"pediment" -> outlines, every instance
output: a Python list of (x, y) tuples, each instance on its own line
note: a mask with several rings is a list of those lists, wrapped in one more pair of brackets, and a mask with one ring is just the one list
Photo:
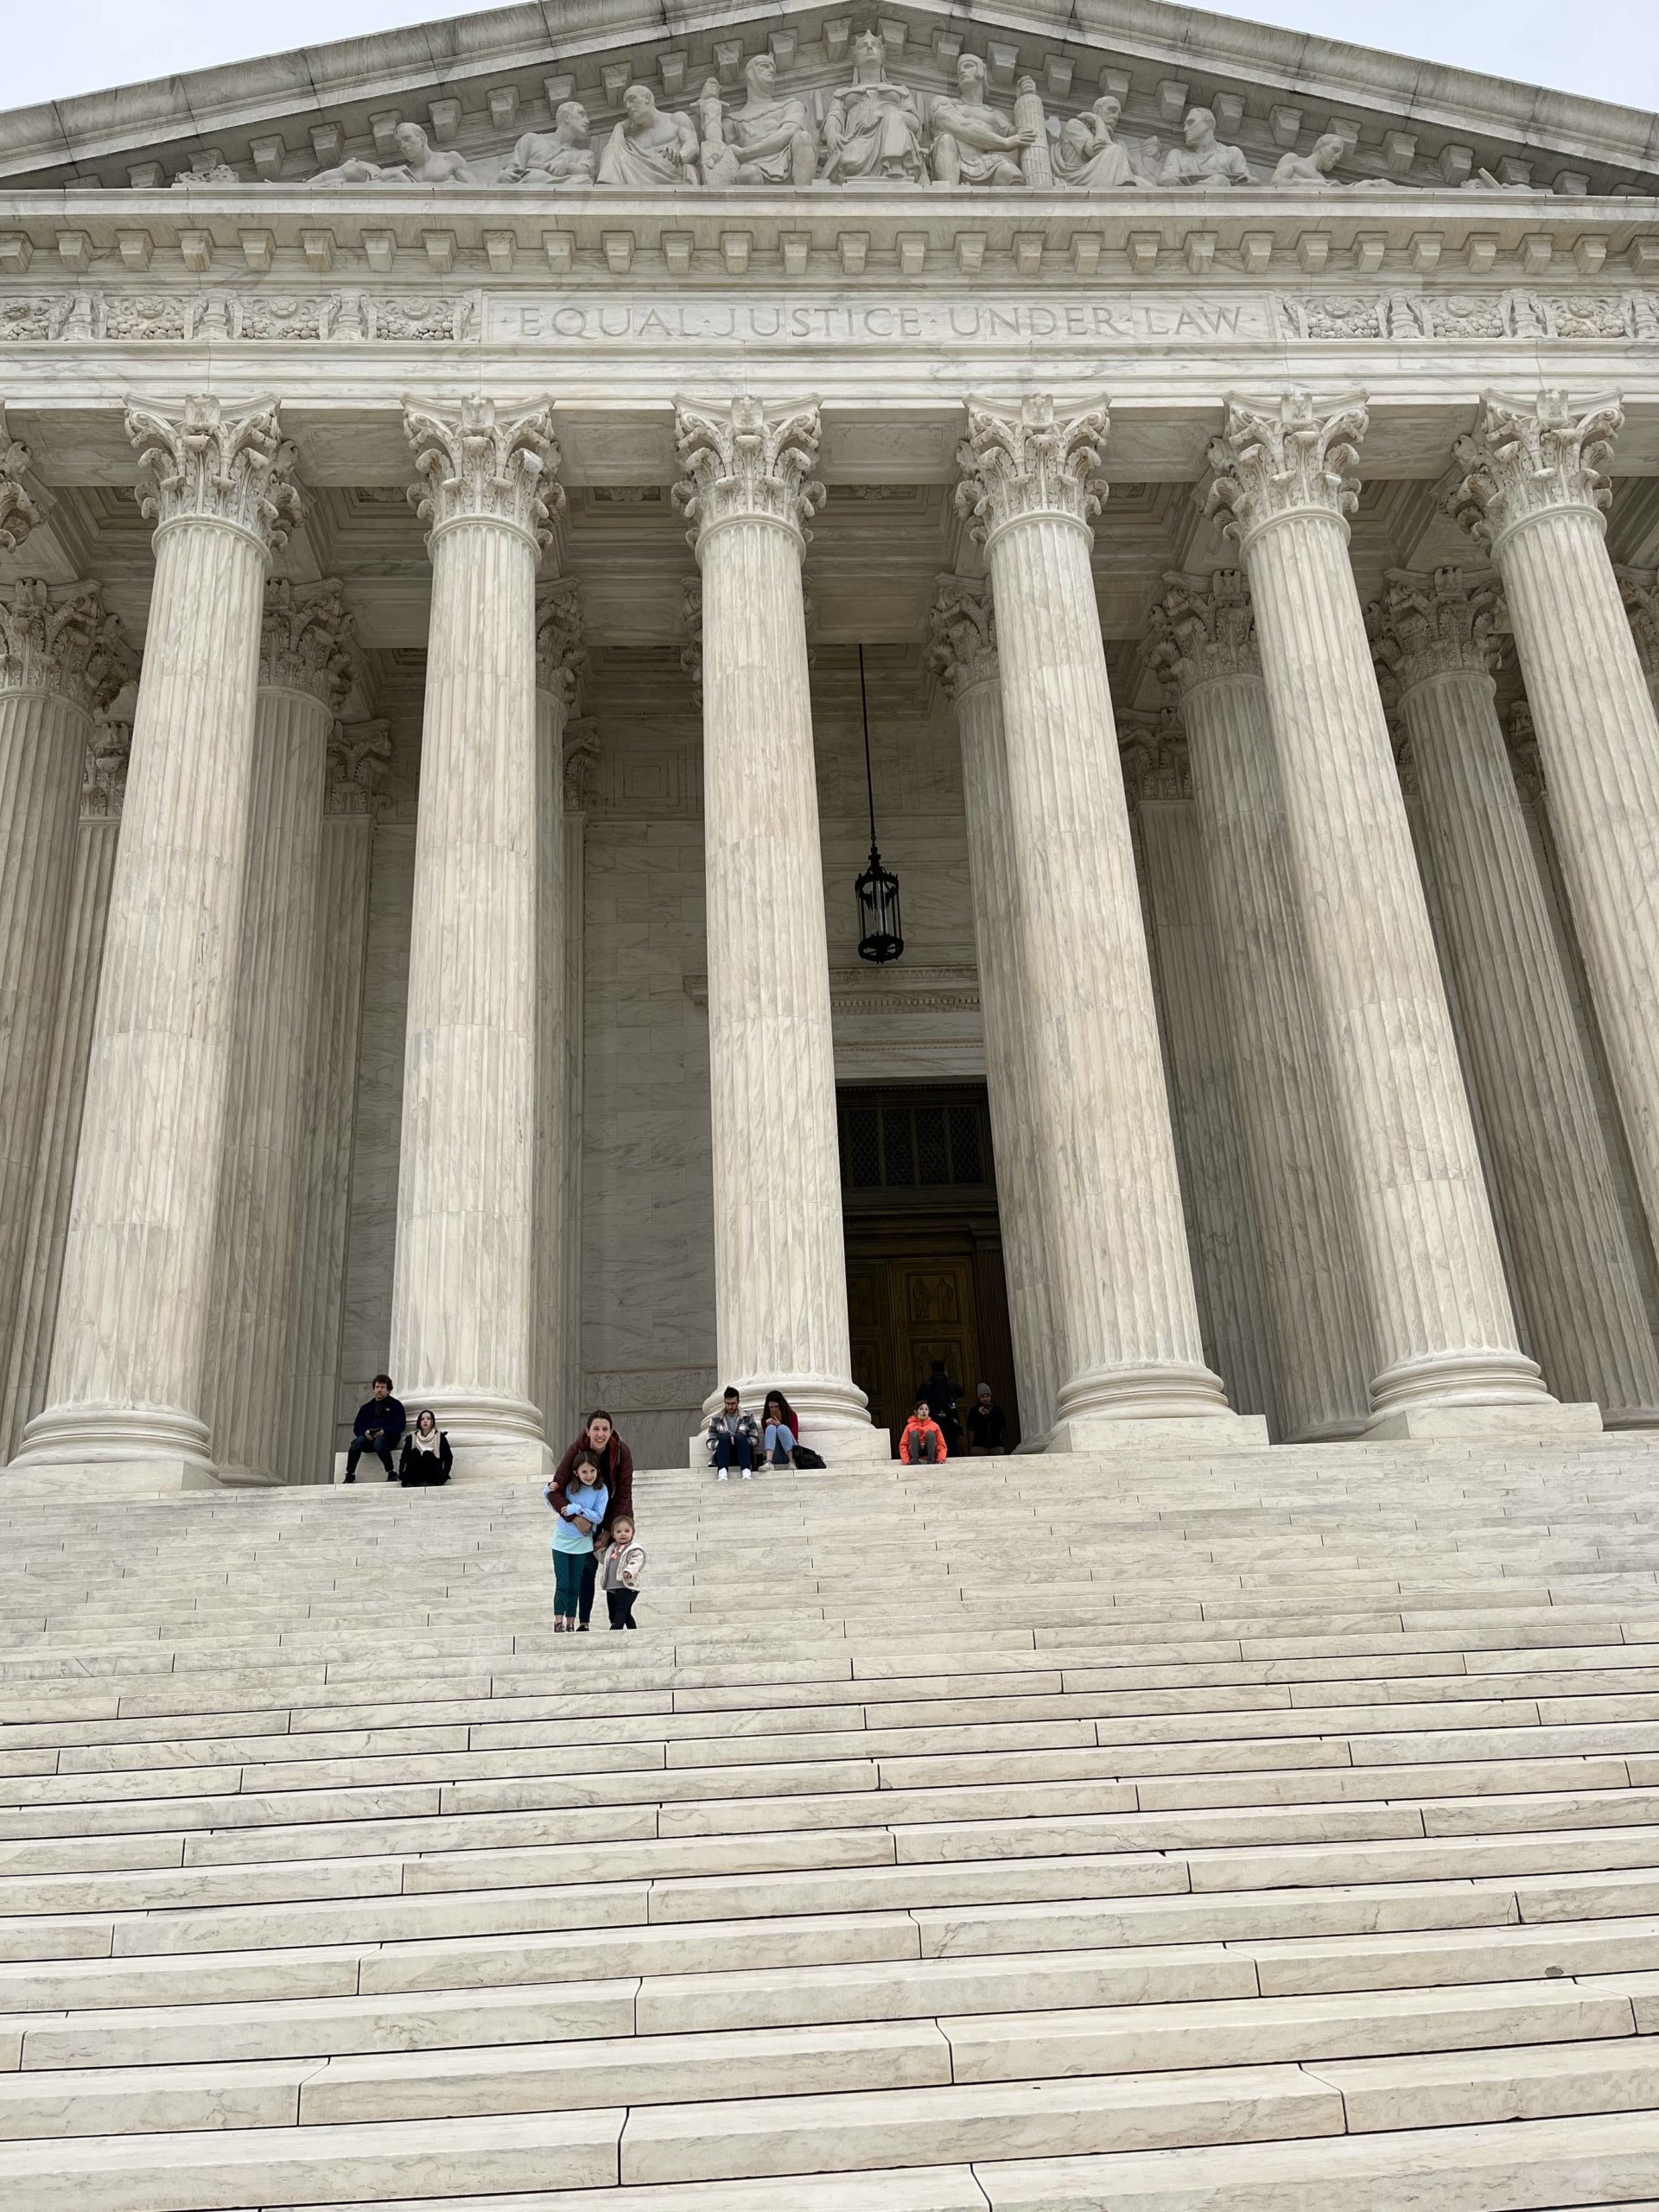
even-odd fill
[[(738, 16), (724, 6), (641, 10), (634, 0), (583, 0), (570, 7), (513, 7), (0, 115), (0, 177), (15, 191), (95, 183), (106, 190), (395, 191), (420, 134), (414, 182), (443, 193), (559, 199), (611, 185), (691, 193), (765, 187), (836, 190), (1236, 188), (1319, 190), (1417, 189), (1659, 195), (1659, 118), (1647, 113), (1142, 0), (1132, 7), (1008, 0), (965, 14), (926, 1), (870, 15), (801, 4)], [(1185, 118), (1197, 107), (1214, 118), (1214, 134), (1182, 168)], [(658, 118), (615, 150), (630, 103), (642, 111), (645, 89)], [(763, 56), (772, 71), (760, 99), (747, 73)], [(526, 171), (521, 140), (556, 149)], [(856, 100), (859, 85), (892, 87), (892, 99)], [(975, 143), (1025, 130), (1022, 145)], [(636, 142), (661, 160), (624, 161)]]

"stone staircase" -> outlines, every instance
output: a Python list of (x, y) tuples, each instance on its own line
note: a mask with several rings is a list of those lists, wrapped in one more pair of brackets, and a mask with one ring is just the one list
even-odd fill
[(534, 2212), (1489, 2212), (1659, 2200), (1659, 1443), (1616, 1438), (1567, 1449), (1356, 1446), (1145, 1460), (1022, 1460), (721, 1484), (683, 1471), (641, 1475), (636, 1491), (652, 1564), (636, 1635), (552, 1638), (547, 1516), (537, 1494), (386, 1488), (65, 1502), (0, 1493), (0, 2205), (17, 2212), (205, 2212), (330, 2205)]

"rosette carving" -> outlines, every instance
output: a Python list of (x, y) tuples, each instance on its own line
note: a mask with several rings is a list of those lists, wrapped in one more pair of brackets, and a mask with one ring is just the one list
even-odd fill
[(449, 524), (467, 520), (492, 520), (509, 525), (532, 537), (539, 551), (550, 543), (551, 518), (565, 505), (565, 493), (556, 479), (561, 458), (549, 405), (501, 416), (493, 400), (480, 397), (464, 399), (450, 412), (404, 398), (404, 427), (423, 483), (410, 487), (408, 497), (432, 537)]
[(1313, 512), (1331, 515), (1344, 522), (1358, 505), (1357, 448), (1368, 425), (1367, 406), (1357, 397), (1339, 401), (1322, 414), (1307, 391), (1292, 389), (1265, 406), (1236, 399), (1229, 402), (1225, 429), (1207, 448), (1212, 478), (1205, 504), (1206, 516), (1219, 522), (1223, 533), (1243, 544), (1263, 527), (1288, 515)]
[(98, 715), (109, 706), (134, 673), (136, 664), (117, 618), (105, 611), (99, 586), (86, 582), (54, 588), (38, 580), (26, 579), (0, 591), (0, 690), (57, 692), (89, 714)]
[(938, 675), (953, 704), (965, 692), (979, 683), (998, 680), (998, 662), (994, 602), (988, 579), (941, 576), (930, 616), (930, 639), (926, 661)]
[(304, 690), (335, 712), (343, 705), (356, 673), (355, 620), (345, 606), (341, 583), (330, 578), (314, 585), (297, 587), (283, 579), (267, 584), (262, 626), (258, 681), (263, 687)]
[(1453, 475), (1441, 495), (1444, 509), (1481, 547), (1494, 548), (1512, 529), (1541, 514), (1573, 509), (1604, 513), (1611, 500), (1607, 469), (1624, 414), (1617, 397), (1606, 397), (1575, 411), (1560, 391), (1544, 390), (1535, 405), (1486, 396), (1475, 430), (1455, 440)]
[(982, 544), (1008, 523), (1039, 515), (1061, 517), (1088, 528), (1100, 511), (1108, 492), (1101, 470), (1110, 416), (1105, 404), (1063, 421), (1057, 417), (1052, 396), (1033, 395), (1022, 400), (1016, 413), (1002, 415), (971, 401), (968, 404), (968, 432), (956, 455), (963, 475), (956, 494), (957, 511)]
[(675, 503), (687, 517), (689, 540), (695, 547), (709, 531), (728, 520), (747, 519), (774, 521), (798, 534), (803, 544), (810, 540), (809, 522), (825, 503), (825, 488), (812, 474), (817, 461), (821, 427), (817, 403), (769, 416), (760, 401), (746, 394), (732, 400), (728, 413), (705, 411), (683, 401), (677, 404), (676, 437), (683, 476), (674, 490)]
[(0, 407), (0, 553), (16, 550), (40, 518), (39, 511), (21, 480), (30, 459), (28, 448), (10, 435), (3, 407)]
[(1366, 607), (1365, 620), (1386, 705), (1390, 705), (1431, 677), (1461, 670), (1494, 675), (1502, 660), (1504, 620), (1501, 594), (1494, 579), (1482, 575), (1467, 575), (1457, 567), (1440, 567), (1429, 574), (1389, 570), (1382, 596)]
[(141, 512), (160, 529), (183, 519), (209, 519), (232, 525), (255, 537), (268, 552), (279, 550), (300, 519), (301, 503), (292, 480), (296, 448), (280, 437), (278, 408), (275, 399), (260, 400), (244, 413), (227, 413), (219, 399), (198, 394), (186, 398), (182, 416), (175, 416), (130, 402), (125, 413), (126, 433), (139, 451)]
[(1199, 684), (1218, 678), (1260, 674), (1260, 659), (1248, 582), (1241, 569), (1223, 569), (1207, 576), (1166, 571), (1165, 596), (1150, 607), (1146, 631), (1148, 664), (1168, 690), (1181, 696)]

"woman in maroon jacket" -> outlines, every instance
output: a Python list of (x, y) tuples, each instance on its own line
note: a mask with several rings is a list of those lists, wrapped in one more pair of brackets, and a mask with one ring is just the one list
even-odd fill
[[(599, 1455), (603, 1478), (609, 1493), (607, 1525), (595, 1532), (595, 1554), (609, 1541), (609, 1522), (620, 1516), (635, 1519), (632, 1497), (633, 1463), (630, 1449), (616, 1433), (609, 1414), (597, 1409), (591, 1414), (582, 1433), (569, 1446), (559, 1463), (547, 1494), (550, 1508), (556, 1512), (562, 1510), (576, 1452), (589, 1447)], [(579, 1604), (579, 1625), (582, 1631), (588, 1629), (596, 1583), (596, 1555), (585, 1561)]]

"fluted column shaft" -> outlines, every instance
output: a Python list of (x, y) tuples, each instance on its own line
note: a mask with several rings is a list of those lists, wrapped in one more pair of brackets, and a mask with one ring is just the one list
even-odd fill
[(1230, 1038), (1245, 1168), (1258, 1234), (1282, 1432), (1290, 1441), (1355, 1435), (1369, 1415), (1370, 1323), (1358, 1290), (1353, 1230), (1307, 965), (1248, 593), (1237, 571), (1202, 580), (1173, 577), (1154, 626), (1154, 658), (1179, 692), (1200, 841), (1205, 853)]
[(1243, 1171), (1230, 1048), (1217, 986), (1214, 934), (1195, 810), (1187, 797), (1142, 794), (1135, 811), (1145, 909), (1192, 1262), (1208, 1356), (1239, 1411), (1264, 1416), (1274, 1436), (1284, 1433), (1266, 1326), (1266, 1300), (1258, 1243)]
[(993, 583), (1001, 659), (1019, 963), (1027, 990), (1035, 1146), (1060, 1366), (1054, 1449), (1109, 1442), (1124, 1421), (1226, 1418), (1222, 1384), (1205, 1364), (1129, 829), (1090, 565), (1091, 519), (1100, 503), (1099, 451), (1106, 429), (1103, 409), (1059, 425), (1048, 402), (1037, 398), (1007, 417), (970, 406), (958, 500), (983, 538)]
[(1332, 1083), (1379, 1369), (1371, 1383), (1373, 1433), (1424, 1433), (1469, 1425), (1513, 1427), (1519, 1414), (1552, 1413), (1535, 1365), (1520, 1351), (1429, 922), (1348, 556), (1346, 516), (1357, 496), (1350, 474), (1365, 413), (1355, 404), (1318, 417), (1305, 395), (1289, 395), (1274, 409), (1230, 408), (1226, 435), (1211, 445), (1213, 509), (1229, 508), (1248, 570), (1309, 967)]
[(545, 409), (507, 424), (482, 402), (468, 404), (459, 422), (410, 410), (409, 431), (430, 489), (424, 502), (433, 571), (415, 873), (390, 1365), (410, 1409), (429, 1403), (457, 1442), (472, 1445), (471, 1471), (511, 1472), (543, 1461), (542, 1422), (531, 1395), (536, 1103), (537, 742), (535, 698), (535, 581), (556, 451)]
[(1622, 412), (1611, 403), (1574, 414), (1558, 394), (1544, 393), (1535, 406), (1488, 401), (1475, 434), (1457, 446), (1463, 476), (1448, 504), (1490, 554), (1502, 580), (1538, 741), (1560, 862), (1650, 1230), (1659, 1236), (1659, 723), (1605, 544), (1602, 510), (1609, 496), (1605, 469)]
[(704, 806), (716, 1327), (721, 1386), (732, 1382), (755, 1406), (766, 1389), (781, 1389), (801, 1415), (806, 1437), (829, 1458), (886, 1456), (887, 1438), (870, 1427), (864, 1396), (851, 1380), (827, 947), (801, 566), (804, 524), (823, 496), (810, 476), (817, 447), (817, 410), (768, 419), (751, 400), (723, 410), (680, 409), (681, 495), (692, 524), (702, 580)]
[(121, 677), (96, 588), (82, 584), (55, 591), (26, 581), (0, 593), (0, 1316), (9, 1320), (18, 1299), (73, 893), (78, 817), (93, 713), (113, 696)]
[(26, 1423), (44, 1402), (84, 1100), (86, 1073), (119, 825), (118, 804), (113, 813), (83, 814), (78, 827), (58, 998), (47, 1053), (40, 1141), (30, 1190), (18, 1294), (0, 1402), (0, 1465), (18, 1450)]
[(286, 1481), (302, 1484), (330, 1481), (336, 1408), (373, 836), (365, 788), (337, 780), (329, 785), (329, 804), (322, 827), (306, 1058), (305, 1109), (295, 1277), (297, 1287)]
[(1467, 1054), (1529, 1344), (1557, 1395), (1600, 1403), (1605, 1420), (1624, 1424), (1659, 1421), (1659, 1364), (1618, 1204), (1539, 873), (1497, 715), (1487, 658), (1492, 594), (1447, 570), (1433, 576), (1392, 575), (1373, 613), (1374, 640), (1393, 684), (1421, 795), (1421, 823)]
[(962, 753), (963, 798), (989, 1108), (995, 1147), (998, 1205), (1023, 1448), (1039, 1446), (1052, 1425), (1058, 1384), (1041, 1199), (1034, 1147), (1031, 1040), (1015, 933), (1017, 882), (1011, 838), (1006, 744), (992, 603), (987, 584), (954, 578), (943, 580), (933, 614), (933, 658), (954, 701)]
[(156, 523), (155, 571), (48, 1382), (48, 1404), (27, 1429), (20, 1465), (129, 1462), (134, 1480), (169, 1484), (204, 1479), (211, 1467), (201, 1403), (215, 1223), (234, 1026), (238, 959), (253, 770), (255, 693), (265, 561), (296, 510), (270, 407), (228, 419), (214, 400), (191, 400), (179, 421), (130, 409), (127, 421), (149, 482), (144, 509)]
[(531, 1393), (549, 1434), (563, 1434), (566, 1420), (568, 1254), (567, 1185), (571, 1122), (566, 1030), (567, 856), (564, 813), (565, 734), (582, 662), (580, 609), (573, 587), (564, 582), (542, 594), (537, 607), (537, 1020), (535, 1249), (536, 1300)]
[(220, 1480), (266, 1485), (283, 1480), (295, 1351), (300, 1189), (306, 1141), (304, 1085), (311, 1017), (325, 772), (329, 733), (350, 675), (343, 647), (350, 629), (336, 584), (296, 594), (283, 582), (269, 588), (255, 724), (254, 777), (226, 1143), (219, 1196), (204, 1407)]

